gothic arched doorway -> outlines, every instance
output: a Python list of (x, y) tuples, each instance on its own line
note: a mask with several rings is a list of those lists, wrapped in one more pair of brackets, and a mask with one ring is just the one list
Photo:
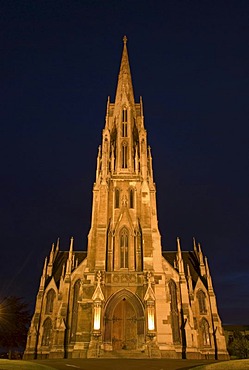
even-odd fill
[(125, 297), (116, 305), (114, 312), (113, 317), (112, 323), (113, 321), (112, 336), (112, 345), (114, 350), (127, 349), (137, 349), (137, 320), (135, 311), (132, 305)]
[(104, 342), (106, 346), (114, 350), (131, 350), (141, 348), (144, 344), (145, 339), (144, 332), (144, 310), (142, 304), (136, 295), (125, 289), (113, 295), (107, 304), (105, 314)]

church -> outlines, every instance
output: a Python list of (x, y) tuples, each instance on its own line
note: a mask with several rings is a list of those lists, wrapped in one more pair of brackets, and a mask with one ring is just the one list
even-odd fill
[(87, 251), (75, 251), (73, 237), (70, 241), (69, 251), (60, 251), (59, 240), (52, 247), (48, 256), (45, 260), (36, 301), (35, 310), (29, 331), (24, 355), (24, 359), (67, 358), (131, 358), (228, 359), (224, 334), (218, 310), (207, 259), (202, 252), (201, 245), (193, 239), (193, 245), (190, 251), (183, 251), (179, 237), (176, 242), (177, 247), (175, 251), (163, 251), (158, 224), (156, 196), (151, 149), (147, 142), (147, 133), (145, 128), (142, 98), (135, 102), (127, 48), (127, 38), (124, 36), (121, 62), (114, 103), (108, 97), (104, 129), (102, 133), (102, 143), (98, 150), (96, 168), (96, 178), (93, 189), (91, 225), (88, 237)]

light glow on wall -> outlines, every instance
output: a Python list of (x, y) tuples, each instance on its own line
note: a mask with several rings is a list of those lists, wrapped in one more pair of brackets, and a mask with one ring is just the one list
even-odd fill
[(155, 330), (154, 315), (154, 306), (148, 306), (148, 330), (151, 331)]
[(95, 303), (94, 310), (94, 330), (100, 330), (100, 326), (101, 310), (101, 303)]

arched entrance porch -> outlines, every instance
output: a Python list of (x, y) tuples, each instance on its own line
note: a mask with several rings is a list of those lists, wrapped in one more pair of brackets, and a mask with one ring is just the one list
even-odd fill
[(145, 327), (144, 308), (139, 298), (127, 289), (124, 289), (111, 296), (106, 305), (104, 317), (104, 348), (107, 350), (135, 350), (143, 347), (145, 343)]

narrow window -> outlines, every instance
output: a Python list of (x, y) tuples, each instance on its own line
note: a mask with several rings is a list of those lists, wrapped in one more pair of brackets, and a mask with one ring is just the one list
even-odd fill
[(145, 143), (144, 139), (142, 139), (141, 146), (141, 152), (144, 153), (145, 153)]
[(134, 190), (132, 189), (130, 189), (130, 195), (129, 193), (130, 197), (130, 208), (134, 208)]
[(71, 337), (71, 341), (75, 341), (76, 339), (77, 326), (78, 310), (79, 291), (80, 289), (80, 280), (79, 280), (74, 284), (73, 293), (73, 301), (72, 314)]
[(201, 314), (205, 314), (207, 313), (206, 304), (205, 293), (201, 290), (199, 290), (197, 294), (197, 297), (199, 305), (199, 310)]
[(119, 208), (120, 198), (120, 193), (119, 189), (116, 188), (115, 191), (115, 208)]
[(55, 297), (55, 293), (53, 289), (50, 289), (47, 294), (46, 299), (46, 306), (45, 313), (48, 314), (52, 314), (53, 310), (54, 299)]
[(120, 236), (120, 267), (123, 268), (128, 268), (128, 230), (125, 228), (124, 227), (121, 231)]
[(122, 168), (126, 169), (128, 166), (128, 148), (126, 143), (123, 143), (122, 148)]
[(207, 320), (203, 318), (201, 322), (201, 330), (203, 345), (206, 346), (210, 346), (210, 338), (209, 329), (209, 325)]
[(127, 122), (123, 122), (122, 125), (122, 137), (127, 137)]
[(127, 109), (123, 109), (122, 114), (122, 122), (127, 122)]
[(125, 109), (123, 109), (122, 114), (122, 137), (127, 137), (127, 110)]
[(52, 324), (51, 320), (52, 319), (48, 318), (44, 321), (43, 328), (42, 345), (43, 346), (49, 346), (51, 340)]
[(177, 290), (175, 282), (172, 279), (169, 283), (169, 287), (171, 299), (170, 307), (171, 309), (171, 322), (172, 328), (173, 342), (175, 343), (180, 342), (180, 337), (179, 318), (178, 313), (177, 294)]

